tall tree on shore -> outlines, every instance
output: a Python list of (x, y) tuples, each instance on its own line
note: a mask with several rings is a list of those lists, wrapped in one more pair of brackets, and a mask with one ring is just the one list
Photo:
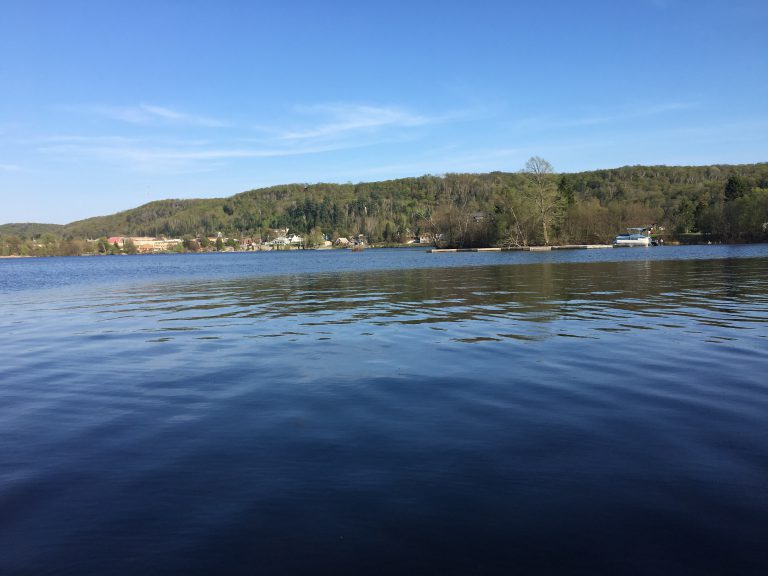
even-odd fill
[(558, 194), (558, 190), (554, 180), (554, 171), (550, 163), (542, 158), (535, 156), (529, 159), (522, 172), (526, 177), (527, 183), (525, 194), (531, 200), (542, 227), (544, 245), (549, 245), (549, 229), (561, 206), (561, 200)]

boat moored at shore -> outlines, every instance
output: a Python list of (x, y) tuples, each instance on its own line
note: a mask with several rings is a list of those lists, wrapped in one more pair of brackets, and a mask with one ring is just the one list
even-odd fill
[(625, 246), (629, 247), (636, 246), (651, 246), (652, 244), (649, 228), (641, 228), (627, 228), (627, 233), (625, 234), (618, 235), (614, 238), (613, 245), (616, 246)]

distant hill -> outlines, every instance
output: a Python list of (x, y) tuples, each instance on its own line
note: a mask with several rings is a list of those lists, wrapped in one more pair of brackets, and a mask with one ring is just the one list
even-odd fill
[(200, 224), (199, 215), (209, 212), (221, 211), (221, 207), (225, 200), (221, 199), (176, 199), (155, 201), (111, 215), (94, 217), (70, 223), (64, 226), (64, 233), (77, 237), (97, 238), (102, 236), (121, 235), (150, 236), (166, 235), (173, 236), (197, 232), (195, 224)]
[(48, 233), (56, 235), (62, 234), (65, 228), (65, 225), (37, 223), (9, 223), (0, 225), (0, 236), (7, 235), (17, 235), (23, 237), (33, 237)]
[[(301, 234), (317, 228), (328, 235), (344, 236), (361, 233), (376, 242), (397, 241), (426, 227), (434, 215), (451, 207), (470, 213), (487, 215), (486, 228), (492, 223), (495, 229), (486, 231), (486, 241), (500, 241), (510, 224), (511, 213), (519, 220), (522, 213), (530, 221), (531, 241), (536, 241), (533, 225), (536, 215), (527, 191), (531, 183), (525, 174), (494, 172), (483, 174), (447, 174), (354, 184), (290, 184), (246, 191), (226, 198), (157, 201), (111, 215), (85, 219), (61, 226), (48, 224), (7, 224), (0, 226), (0, 236), (14, 235), (29, 238), (48, 233), (66, 238), (81, 239), (115, 235), (158, 236), (210, 235), (220, 232), (226, 235), (266, 235), (269, 229), (285, 227)], [(717, 165), (688, 167), (636, 166), (548, 176), (550, 183), (558, 189), (562, 201), (567, 201), (567, 212), (560, 210), (552, 223), (552, 233), (562, 241), (605, 241), (625, 225), (640, 225), (658, 222), (681, 231), (697, 229), (706, 223), (705, 216), (714, 210), (722, 210), (726, 185), (732, 180), (738, 183), (740, 196), (753, 189), (768, 189), (768, 163), (741, 165)]]

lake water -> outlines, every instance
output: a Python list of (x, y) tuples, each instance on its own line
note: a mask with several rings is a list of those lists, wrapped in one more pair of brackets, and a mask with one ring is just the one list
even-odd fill
[(768, 245), (518, 253), (425, 254), (421, 249), (0, 260), (0, 574), (93, 574), (767, 574), (768, 563)]

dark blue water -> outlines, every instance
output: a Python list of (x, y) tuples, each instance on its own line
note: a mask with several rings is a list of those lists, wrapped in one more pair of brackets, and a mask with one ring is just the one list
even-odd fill
[(0, 574), (766, 574), (768, 565), (768, 246), (714, 246), (545, 253), (428, 254), (415, 250), (0, 260)]

